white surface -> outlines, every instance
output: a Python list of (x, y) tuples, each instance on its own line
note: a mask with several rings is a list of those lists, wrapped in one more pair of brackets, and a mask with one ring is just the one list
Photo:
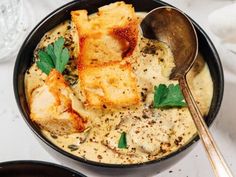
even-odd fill
[(0, 62), (2, 62), (8, 60), (16, 52), (24, 39), (28, 33), (27, 28), (29, 28), (32, 23), (33, 16), (32, 14), (28, 15), (29, 13), (22, 8), (25, 6), (27, 6), (27, 4), (23, 3), (23, 0), (1, 0), (0, 3), (0, 10), (1, 8), (0, 15)]
[[(236, 62), (236, 55), (229, 54), (227, 50), (221, 46), (219, 39), (211, 33), (208, 27), (207, 16), (214, 10), (228, 4), (232, 4), (232, 1), (220, 0), (200, 0), (196, 1), (186, 0), (168, 0), (166, 1), (180, 8), (189, 15), (206, 30), (216, 46), (221, 57), (225, 72), (225, 94), (221, 109), (211, 129), (211, 131), (217, 142), (224, 156), (233, 172), (236, 172), (236, 110), (235, 106), (236, 102), (236, 81), (235, 68), (230, 67), (231, 62)], [(16, 105), (13, 92), (13, 83), (12, 78), (15, 59), (12, 58), (12, 60), (8, 62), (0, 64), (0, 147), (0, 161), (21, 160), (25, 160), (27, 159), (48, 161), (61, 164), (62, 163), (53, 158), (50, 154), (46, 152), (23, 120)], [(178, 163), (160, 174), (155, 175), (155, 177), (213, 177), (213, 174), (201, 143), (198, 144), (191, 153)], [(45, 16), (50, 12), (68, 1), (64, 0), (48, 1), (50, 0), (28, 0), (34, 13), (35, 18), (33, 26), (36, 24)], [(93, 172), (78, 166), (78, 169), (83, 173), (89, 176), (100, 176), (99, 171)], [(135, 177), (143, 177), (143, 174), (136, 174)], [(118, 176), (118, 174), (114, 174), (113, 176)]]
[(225, 42), (234, 43), (236, 43), (236, 3), (234, 3), (216, 10), (210, 14), (208, 19), (210, 28), (213, 32)]

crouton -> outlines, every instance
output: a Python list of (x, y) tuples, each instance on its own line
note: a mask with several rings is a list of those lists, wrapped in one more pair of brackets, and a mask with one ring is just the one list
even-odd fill
[(124, 27), (128, 25), (131, 21), (137, 21), (137, 19), (134, 8), (130, 5), (126, 4), (123, 2), (116, 2), (99, 8), (97, 14), (93, 15), (89, 17), (87, 11), (85, 10), (80, 10), (72, 11), (71, 14), (72, 18), (72, 22), (76, 25), (78, 32), (80, 36), (85, 36), (96, 33), (103, 33), (107, 34), (108, 33), (115, 27)]
[(134, 9), (132, 5), (128, 5), (123, 2), (118, 2), (105, 6), (101, 7), (97, 13), (98, 14), (88, 17), (88, 14), (86, 10), (79, 10), (71, 12), (72, 18), (72, 22), (76, 25), (77, 29), (80, 39), (80, 47), (79, 62), (83, 64), (99, 64), (106, 63), (108, 59), (109, 61), (122, 60), (122, 58), (130, 56), (133, 52), (137, 44), (138, 36), (138, 21)]
[(48, 131), (54, 134), (61, 135), (69, 134), (83, 131), (85, 128), (85, 119), (81, 118), (77, 111), (73, 109), (73, 102), (79, 100), (75, 100), (73, 94), (72, 90), (67, 85), (62, 75), (56, 70), (52, 70), (46, 80), (44, 85), (36, 89), (32, 92), (32, 96), (30, 102), (31, 119), (36, 122), (39, 126)]
[(95, 34), (95, 35), (88, 37), (82, 37), (80, 40), (80, 45), (79, 64), (82, 65), (95, 65), (109, 62), (114, 61), (121, 61), (122, 59), (122, 54), (126, 45), (126, 43), (118, 40), (109, 35)]
[(121, 107), (125, 107), (138, 104), (140, 100), (140, 96), (138, 90), (135, 76), (132, 72), (132, 68), (130, 64), (122, 64), (119, 62), (112, 62), (102, 65), (81, 67), (79, 70), (79, 74), (81, 87), (85, 95), (86, 99), (86, 105), (97, 108), (108, 107), (116, 108)]

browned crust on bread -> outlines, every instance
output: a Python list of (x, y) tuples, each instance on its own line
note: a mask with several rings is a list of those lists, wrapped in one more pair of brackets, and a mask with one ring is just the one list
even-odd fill
[[(139, 104), (140, 100), (140, 96), (137, 87), (136, 77), (133, 73), (131, 65), (127, 63), (125, 57), (131, 56), (137, 44), (138, 36), (138, 19), (132, 6), (121, 1), (122, 2), (116, 2), (100, 8), (95, 16), (90, 16), (89, 18), (87, 11), (83, 10), (79, 10), (71, 12), (72, 18), (72, 22), (76, 25), (78, 32), (79, 40), (78, 68), (79, 72), (80, 86), (86, 99), (85, 105), (92, 107), (99, 108), (108, 106), (113, 108), (120, 107), (125, 107)], [(115, 80), (116, 86), (114, 86), (114, 83), (106, 84), (109, 80)], [(113, 98), (110, 88), (114, 87), (115, 92)], [(119, 89), (125, 93), (121, 94)], [(113, 71), (117, 71), (117, 74)]]
[[(79, 63), (84, 65), (97, 64), (101, 64), (112, 61), (121, 61), (125, 57), (131, 56), (137, 44), (138, 36), (138, 19), (132, 6), (121, 1), (122, 2), (117, 2), (101, 7), (97, 13), (96, 17), (88, 17), (88, 14), (86, 10), (79, 10), (71, 12), (72, 20), (76, 27), (78, 32), (79, 38), (79, 43), (80, 49), (78, 57)], [(97, 47), (96, 46), (100, 42), (101, 46)], [(106, 37), (110, 37), (110, 40), (106, 39)], [(105, 58), (104, 61), (100, 58)], [(96, 43), (93, 45), (90, 43)], [(96, 59), (99, 57), (100, 59)]]
[(85, 105), (88, 106), (97, 108), (108, 107), (118, 108), (121, 107), (125, 107), (139, 104), (140, 98), (137, 86), (136, 78), (132, 72), (132, 68), (130, 64), (126, 63), (123, 64), (119, 62), (111, 62), (100, 65), (92, 66), (79, 66), (79, 74), (81, 87), (84, 92), (86, 99)]
[(83, 21), (83, 25), (87, 25), (85, 26), (89, 28), (88, 18), (88, 14), (87, 10), (77, 10), (75, 11), (71, 11), (71, 19), (72, 21), (76, 26), (79, 36), (81, 36), (86, 35), (83, 33), (86, 33), (86, 30), (84, 30), (82, 25), (80, 25), (80, 21)]
[(79, 45), (80, 47), (80, 51), (78, 57), (79, 64), (86, 65), (94, 65), (112, 62), (113, 61), (121, 61), (122, 59), (122, 51), (125, 51), (127, 47), (127, 42), (123, 40), (117, 40), (114, 36), (101, 34), (102, 33), (97, 33), (87, 36), (82, 36), (80, 39)]
[(118, 39), (122, 40), (126, 40), (129, 44), (127, 50), (123, 52), (122, 56), (124, 57), (128, 57), (132, 55), (135, 48), (137, 44), (138, 38), (138, 30), (137, 25), (138, 27), (138, 23), (137, 19), (135, 19), (131, 21), (124, 27), (116, 27), (112, 29), (112, 34), (116, 36)]

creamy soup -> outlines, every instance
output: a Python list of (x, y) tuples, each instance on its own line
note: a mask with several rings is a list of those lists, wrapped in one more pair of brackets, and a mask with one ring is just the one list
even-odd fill
[[(196, 129), (187, 107), (164, 109), (157, 109), (153, 108), (154, 86), (160, 84), (178, 84), (178, 81), (169, 80), (169, 75), (173, 67), (175, 66), (173, 56), (168, 46), (164, 43), (145, 39), (139, 33), (138, 44), (130, 59), (133, 71), (137, 79), (137, 83), (140, 94), (141, 104), (124, 108), (114, 109), (104, 107), (103, 109), (84, 108), (84, 114), (88, 115), (87, 126), (83, 132), (64, 135), (56, 135), (42, 129), (42, 133), (54, 144), (64, 150), (74, 155), (88, 160), (112, 164), (129, 164), (140, 163), (160, 158), (175, 151), (190, 141), (196, 133)], [(45, 34), (38, 45), (35, 51), (35, 56), (37, 57), (36, 52), (40, 49), (55, 41), (59, 36), (64, 36), (66, 45), (70, 52), (70, 60), (63, 75), (77, 98), (83, 103), (84, 96), (81, 93), (79, 76), (77, 70), (77, 65), (76, 63), (79, 47), (77, 43), (78, 39), (75, 26), (70, 21), (66, 21)], [(188, 83), (196, 101), (203, 115), (207, 115), (209, 110), (213, 93), (213, 87), (211, 78), (208, 67), (200, 53), (196, 62), (188, 74), (187, 79)], [(47, 76), (38, 69), (35, 62), (29, 69), (25, 75), (25, 90), (28, 100), (30, 100), (32, 92), (37, 88), (43, 85)], [(128, 147), (121, 149), (116, 146), (122, 132), (126, 132), (126, 136)], [(139, 20), (144, 16), (144, 13), (137, 13)]]

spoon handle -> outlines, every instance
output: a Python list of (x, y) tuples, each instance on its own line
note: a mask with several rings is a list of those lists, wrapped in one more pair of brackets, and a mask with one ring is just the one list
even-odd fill
[(188, 105), (189, 110), (191, 114), (199, 135), (201, 139), (207, 153), (215, 174), (218, 177), (233, 177), (233, 176), (223, 157), (220, 152), (206, 124), (198, 107), (193, 97), (189, 88), (185, 77), (181, 77), (179, 80), (179, 83), (186, 101)]

